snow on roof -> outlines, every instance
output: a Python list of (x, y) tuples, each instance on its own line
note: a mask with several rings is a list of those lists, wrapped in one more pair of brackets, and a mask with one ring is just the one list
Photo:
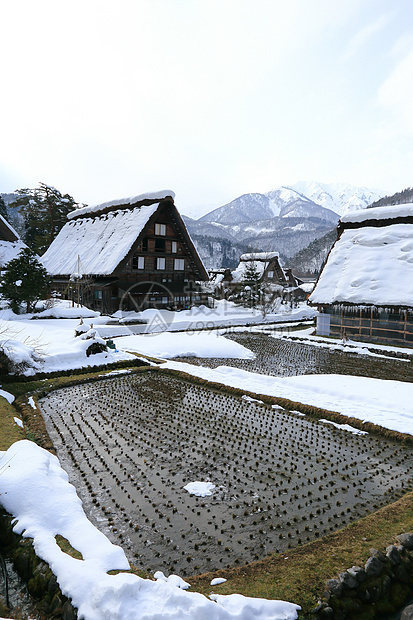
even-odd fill
[(95, 205), (87, 206), (77, 209), (69, 213), (66, 217), (70, 220), (79, 216), (102, 211), (111, 207), (133, 205), (133, 204), (149, 200), (154, 202), (158, 202), (168, 197), (175, 198), (175, 193), (171, 190), (161, 190), (154, 192), (149, 192), (135, 196), (121, 199), (118, 199)]
[(13, 242), (0, 240), (0, 270), (5, 268), (8, 263), (12, 260), (17, 257), (21, 250), (25, 248), (26, 246), (23, 241), (19, 240)]
[(262, 252), (260, 253), (250, 253), (242, 254), (240, 257), (240, 261), (268, 261), (279, 257), (279, 253), (277, 252)]
[[(4, 228), (5, 227), (8, 233), (11, 234), (12, 239), (7, 239), (10, 240), (14, 240), (12, 241), (18, 240), (20, 239), (19, 235), (6, 219), (1, 215), (0, 216), (0, 223), (3, 227)], [(14, 239), (12, 238), (15, 237)]]
[(413, 217), (413, 203), (408, 204), (392, 205), (359, 210), (355, 211), (351, 211), (342, 216), (340, 220), (343, 223), (350, 223), (365, 222), (371, 220), (379, 220), (392, 219), (402, 217)]
[[(345, 302), (358, 305), (399, 306), (413, 307), (413, 224), (399, 223), (381, 227), (366, 226), (354, 229), (345, 229), (334, 245), (309, 301), (314, 304), (331, 304)], [(370, 211), (381, 211), (386, 208), (377, 208)]]
[(56, 238), (41, 259), (48, 272), (52, 275), (70, 275), (75, 271), (78, 255), (82, 264), (84, 274), (105, 275), (110, 275), (129, 251), (150, 218), (158, 208), (159, 203), (144, 205), (131, 209), (116, 210), (96, 217), (73, 219), (63, 227)]

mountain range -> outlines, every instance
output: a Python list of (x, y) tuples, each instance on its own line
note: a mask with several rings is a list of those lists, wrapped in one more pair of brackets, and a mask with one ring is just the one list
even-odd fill
[[(282, 186), (265, 193), (253, 193), (241, 195), (229, 203), (215, 209), (196, 220), (185, 216), (184, 220), (197, 249), (207, 268), (235, 267), (240, 253), (250, 250), (261, 251), (278, 251), (286, 264), (299, 252), (306, 248), (313, 242), (326, 236), (327, 241), (333, 237), (327, 234), (336, 228), (339, 217), (349, 210), (364, 209), (381, 197), (380, 192), (363, 187), (359, 188), (348, 184), (325, 184), (313, 182), (300, 182), (290, 186)], [(312, 268), (316, 264), (313, 259)], [(320, 254), (325, 255), (325, 249)]]

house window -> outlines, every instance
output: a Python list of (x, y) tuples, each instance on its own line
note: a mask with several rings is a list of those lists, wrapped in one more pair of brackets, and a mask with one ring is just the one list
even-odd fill
[(143, 252), (147, 252), (148, 250), (148, 239), (149, 238), (145, 237), (139, 243), (137, 247), (138, 251)]
[(155, 239), (155, 252), (160, 252), (164, 253), (165, 251), (165, 240), (163, 239)]
[(155, 223), (155, 235), (164, 236), (166, 235), (166, 224)]
[(268, 271), (267, 273), (267, 277), (269, 278), (273, 278), (274, 274), (274, 272), (272, 271)]
[(174, 270), (178, 271), (179, 270), (184, 270), (185, 266), (185, 262), (184, 259), (174, 259)]
[(156, 260), (156, 269), (159, 270), (165, 270), (165, 262), (166, 264), (165, 258), (161, 257), (158, 257)]
[(142, 256), (134, 255), (132, 259), (132, 269), (137, 270), (143, 270), (145, 267), (145, 258)]
[(171, 250), (173, 254), (177, 253), (178, 249), (178, 245), (176, 241), (172, 241), (172, 245)]
[(102, 290), (95, 290), (94, 293), (95, 300), (101, 301), (102, 299)]

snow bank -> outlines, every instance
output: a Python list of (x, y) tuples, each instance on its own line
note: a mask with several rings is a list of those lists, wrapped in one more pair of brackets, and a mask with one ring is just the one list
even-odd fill
[(77, 306), (73, 306), (71, 301), (67, 300), (56, 300), (55, 304), (51, 307), (37, 313), (32, 316), (33, 319), (41, 318), (42, 319), (50, 318), (55, 319), (65, 319), (96, 318), (101, 314), (81, 305)]
[(413, 383), (343, 375), (305, 375), (290, 377), (276, 377), (254, 373), (231, 367), (221, 366), (215, 369), (210, 369), (180, 362), (167, 361), (164, 366), (215, 382), (259, 394), (274, 396), (340, 413), (344, 415), (373, 423), (398, 432), (413, 434)]
[(252, 359), (255, 357), (251, 351), (241, 345), (215, 333), (189, 332), (178, 333), (165, 332), (149, 335), (136, 335), (117, 338), (116, 343), (117, 348), (129, 351), (135, 351), (150, 356), (167, 359), (177, 357), (225, 358)]
[(12, 338), (0, 339), (0, 353), (4, 355), (7, 359), (6, 361), (7, 373), (14, 374), (20, 373), (25, 375), (29, 375), (41, 370), (41, 360), (38, 353), (30, 346), (19, 340)]
[[(250, 598), (236, 595), (214, 597), (213, 601), (200, 594), (187, 592), (182, 589), (182, 581), (178, 576), (150, 581), (126, 572), (108, 576), (107, 571), (116, 569), (128, 570), (129, 565), (122, 549), (114, 545), (87, 520), (74, 487), (68, 481), (68, 476), (61, 468), (57, 458), (32, 442), (24, 440), (12, 445), (7, 452), (0, 453), (0, 499), (5, 509), (15, 517), (14, 531), (32, 539), (36, 553), (49, 564), (64, 594), (69, 597), (78, 609), (78, 616), (87, 620), (202, 620), (296, 620), (299, 607), (291, 603)], [(57, 544), (55, 537), (57, 533), (66, 538), (82, 555), (82, 560), (75, 559), (63, 552)]]

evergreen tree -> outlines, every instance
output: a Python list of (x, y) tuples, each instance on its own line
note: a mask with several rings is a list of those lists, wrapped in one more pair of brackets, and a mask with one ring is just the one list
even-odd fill
[(3, 275), (0, 287), (0, 294), (9, 301), (9, 305), (14, 312), (18, 315), (21, 303), (26, 303), (26, 313), (33, 310), (36, 302), (48, 295), (51, 285), (51, 279), (46, 270), (38, 260), (34, 252), (29, 248), (24, 248), (15, 259), (10, 260)]
[(243, 288), (241, 295), (243, 302), (250, 307), (257, 307), (260, 301), (261, 295), (261, 281), (260, 283), (261, 276), (254, 261), (249, 261), (245, 269), (243, 279)]
[(16, 190), (18, 197), (10, 206), (18, 208), (24, 219), (24, 223), (25, 231), (23, 235), (23, 240), (36, 252), (40, 254), (44, 253), (58, 233), (67, 221), (66, 217), (69, 212), (80, 206), (69, 194), (62, 195), (56, 188), (49, 186), (44, 183), (40, 183), (38, 188), (32, 189), (27, 188)]

